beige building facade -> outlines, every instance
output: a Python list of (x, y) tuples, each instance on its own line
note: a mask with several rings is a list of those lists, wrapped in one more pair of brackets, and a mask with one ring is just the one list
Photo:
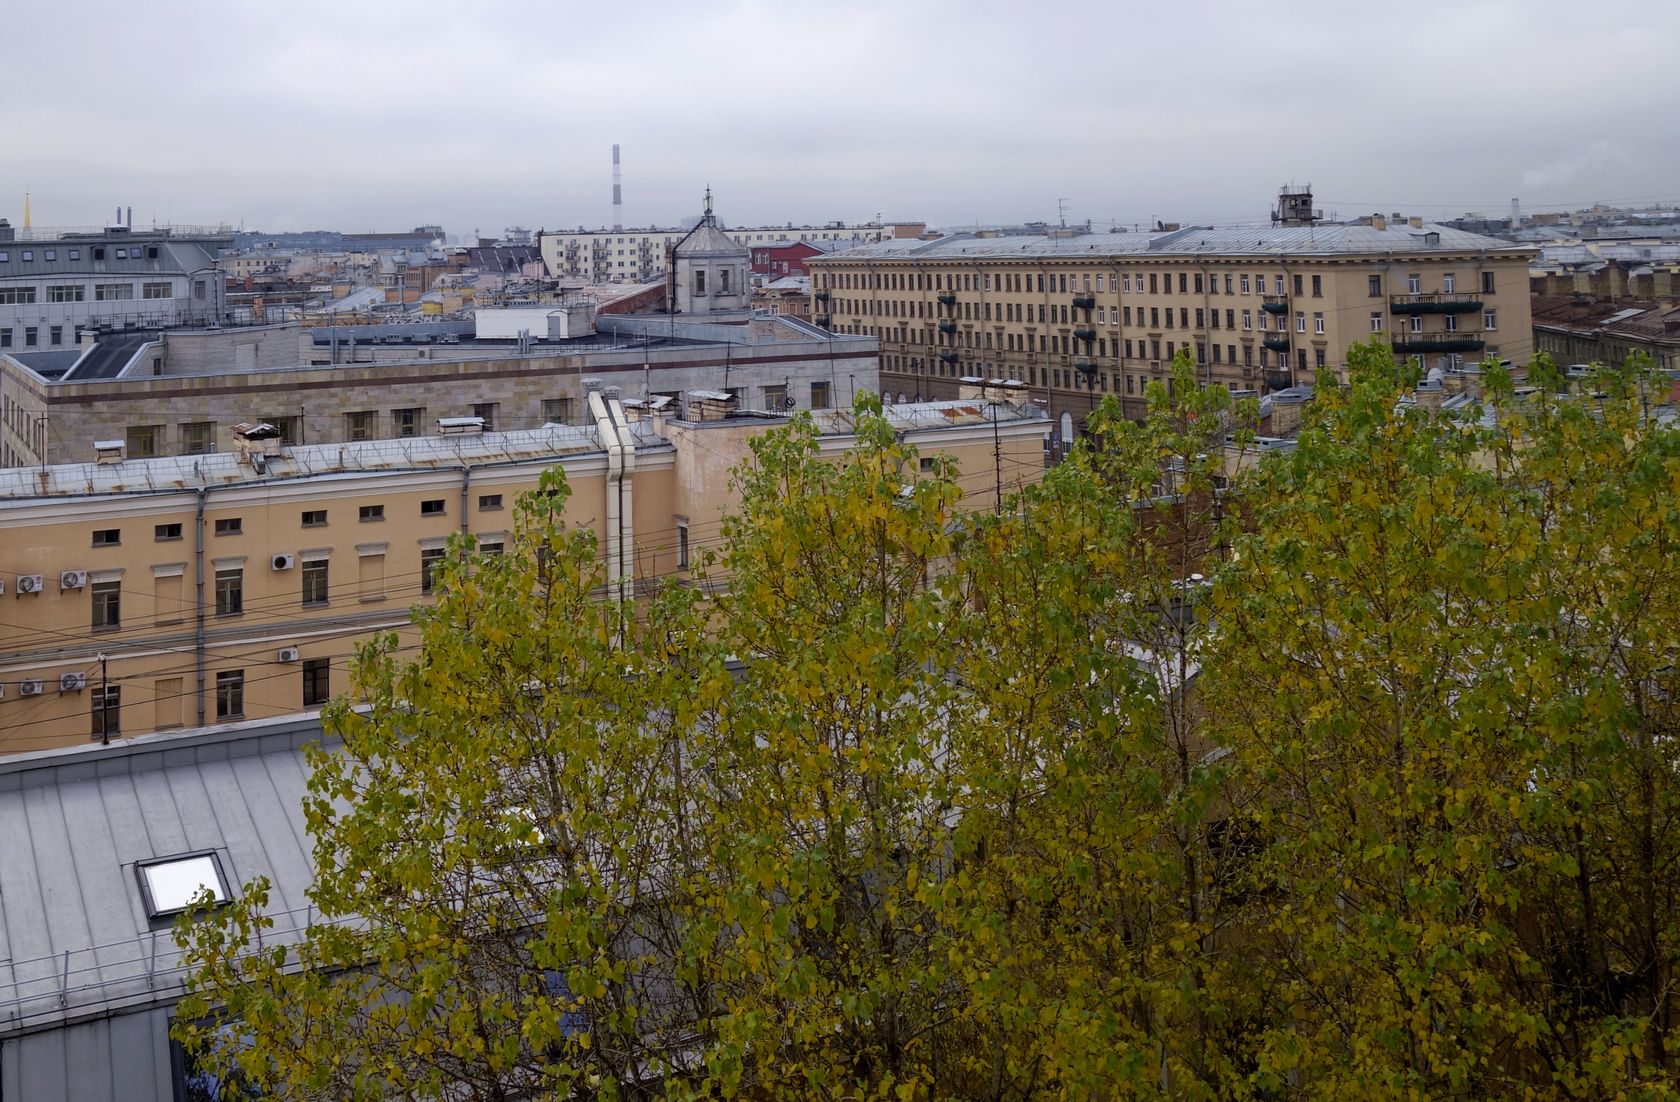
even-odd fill
[(893, 240), (811, 259), (814, 320), (840, 334), (876, 336), (881, 342), (883, 391), (912, 399), (954, 394), (963, 376), (1014, 378), (1023, 382), (1056, 414), (1080, 419), (1106, 395), (1115, 395), (1129, 416), (1142, 417), (1146, 384), (1163, 378), (1175, 353), (1189, 348), (1206, 383), (1238, 390), (1277, 390), (1315, 380), (1342, 367), (1349, 345), (1376, 337), (1391, 344), (1396, 354), (1448, 369), (1487, 358), (1526, 363), (1534, 348), (1529, 316), (1528, 265), (1536, 250), (1444, 227), (1374, 218), (1353, 224), (1306, 224), (1040, 237), (955, 236), (936, 240)]
[[(554, 466), (563, 469), (572, 491), (565, 506), (565, 523), (597, 533), (611, 584), (631, 595), (662, 579), (686, 580), (705, 549), (716, 545), (731, 499), (730, 472), (748, 456), (750, 441), (783, 418), (738, 413), (715, 391), (672, 404), (670, 417), (626, 405), (604, 391), (591, 391), (582, 424), (492, 434), (461, 425), (459, 434), (363, 443), (287, 446), (259, 431), (238, 438), (236, 450), (204, 455), (35, 467), (0, 472), (0, 682), (0, 754), (311, 710), (348, 687), (348, 660), (358, 639), (393, 630), (411, 647), (410, 608), (430, 601), (436, 569), (453, 534), (468, 533), (483, 547), (506, 545), (516, 500)], [(989, 510), (997, 497), (1040, 476), (1048, 420), (1032, 403), (965, 401), (889, 409), (895, 429), (923, 452), (953, 455), (969, 506)], [(855, 441), (849, 411), (816, 411), (821, 454), (836, 458)]]
[[(491, 430), (535, 428), (550, 422), (582, 424), (584, 380), (597, 377), (629, 397), (707, 388), (734, 392), (742, 408), (783, 411), (847, 405), (854, 390), (879, 391), (877, 341), (831, 335), (788, 319), (766, 318), (725, 325), (697, 318), (628, 315), (605, 317), (598, 324), (614, 329), (585, 339), (531, 344), (462, 341), (456, 345), (367, 342), (358, 351), (316, 343), (315, 353), (300, 352), (296, 326), (228, 332), (215, 337), (169, 334), (164, 345), (146, 345), (118, 374), (83, 378), (78, 371), (52, 370), (51, 356), (0, 355), (0, 466), (91, 461), (98, 441), (121, 441), (131, 458), (209, 453), (233, 448), (233, 425), (262, 421), (276, 425), (289, 445), (426, 437), (438, 418), (480, 416)], [(304, 341), (324, 342), (329, 329), (303, 330)], [(219, 339), (221, 354), (201, 343)], [(354, 354), (358, 362), (325, 362)], [(305, 353), (324, 362), (300, 364)]]

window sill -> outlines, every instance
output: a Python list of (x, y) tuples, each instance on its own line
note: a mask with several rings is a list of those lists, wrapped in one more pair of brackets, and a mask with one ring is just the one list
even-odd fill
[(388, 599), (386, 595), (379, 595), (375, 596), (363, 596), (359, 598), (359, 602), (364, 604), (384, 602)]
[(359, 523), (382, 523), (387, 518), (380, 516), (382, 517), (359, 517)]
[(246, 715), (242, 712), (225, 714), (218, 713), (215, 719), (219, 722), (227, 721), (232, 722), (243, 721)]
[(182, 618), (165, 620), (154, 620), (154, 626), (170, 626), (179, 625), (185, 622)]
[(308, 609), (330, 608), (332, 602), (325, 600), (320, 601), (306, 601), (302, 602), (301, 607)]
[(229, 619), (243, 616), (243, 610), (239, 611), (223, 612), (218, 612), (215, 614), (218, 619)]
[(122, 625), (120, 624), (96, 625), (91, 628), (91, 633), (98, 634), (113, 633), (121, 630)]

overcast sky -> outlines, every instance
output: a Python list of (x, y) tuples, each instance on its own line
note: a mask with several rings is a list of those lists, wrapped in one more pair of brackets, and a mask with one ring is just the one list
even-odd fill
[(626, 224), (672, 223), (697, 212), (707, 183), (731, 225), (888, 217), (949, 225), (1056, 219), (1063, 198), (1070, 221), (1263, 220), (1280, 183), (1311, 182), (1320, 206), (1346, 217), (1379, 209), (1446, 218), (1470, 210), (1504, 211), (1514, 196), (1530, 209), (1635, 200), (1680, 203), (1680, 0), (1327, 2), (1057, 3), (832, 0), (828, 3), (349, 0), (318, 2), (59, 0), (5, 5), (6, 68), (0, 74), (0, 215), (20, 223), (27, 188), (36, 226), (97, 224), (131, 204), (135, 222), (226, 222), (264, 229), (396, 230), (436, 221), (453, 234), (610, 224), (610, 145), (622, 144)]

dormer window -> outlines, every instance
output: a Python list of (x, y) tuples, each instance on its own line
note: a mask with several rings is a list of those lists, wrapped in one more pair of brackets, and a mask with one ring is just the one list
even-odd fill
[(137, 863), (136, 871), (149, 917), (155, 920), (169, 918), (187, 909), (202, 889), (209, 889), (215, 904), (227, 903), (231, 898), (218, 856), (213, 850), (159, 858)]

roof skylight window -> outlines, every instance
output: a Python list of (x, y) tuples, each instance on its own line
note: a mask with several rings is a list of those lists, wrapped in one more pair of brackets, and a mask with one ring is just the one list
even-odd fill
[(209, 889), (216, 903), (227, 903), (230, 897), (217, 855), (213, 851), (166, 857), (138, 863), (136, 867), (148, 912), (152, 918), (166, 918), (187, 909), (203, 888)]

